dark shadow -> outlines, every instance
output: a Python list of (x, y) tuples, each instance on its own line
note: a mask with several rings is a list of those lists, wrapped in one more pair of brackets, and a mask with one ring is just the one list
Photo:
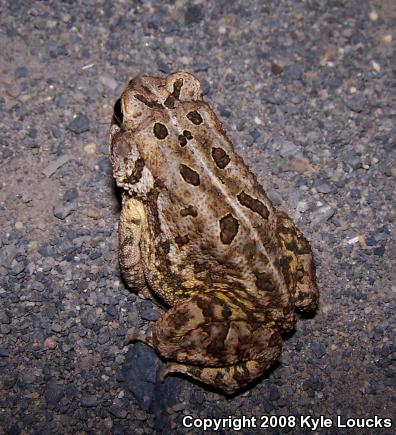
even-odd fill
[(119, 211), (121, 211), (122, 197), (123, 189), (117, 186), (116, 181), (112, 176), (112, 180), (111, 187), (114, 195), (117, 199), (119, 204)]
[(313, 319), (315, 316), (318, 310), (319, 309), (317, 309), (310, 312), (299, 312), (298, 315), (300, 319)]

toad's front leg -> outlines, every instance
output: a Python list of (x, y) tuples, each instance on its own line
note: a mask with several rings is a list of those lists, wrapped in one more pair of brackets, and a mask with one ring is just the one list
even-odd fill
[(147, 287), (144, 275), (139, 244), (142, 236), (142, 230), (146, 221), (146, 216), (143, 204), (136, 199), (124, 196), (122, 202), (122, 208), (119, 223), (119, 259), (122, 275), (129, 287), (136, 288), (140, 291), (144, 291)]
[(144, 269), (140, 247), (141, 241), (148, 232), (147, 227), (147, 215), (143, 203), (137, 199), (129, 197), (125, 195), (122, 202), (122, 208), (119, 223), (119, 258), (121, 273), (128, 286), (132, 289), (138, 289), (138, 297), (151, 300), (159, 309), (163, 309), (163, 306), (158, 299), (154, 297), (147, 284), (144, 273)]

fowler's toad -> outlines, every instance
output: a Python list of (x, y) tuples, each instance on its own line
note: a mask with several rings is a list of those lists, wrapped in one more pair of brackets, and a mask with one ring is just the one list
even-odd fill
[(142, 76), (132, 80), (116, 103), (110, 134), (110, 150), (114, 176), (123, 193), (122, 209), (119, 226), (119, 253), (121, 269), (127, 284), (145, 293), (152, 292), (163, 301), (168, 310), (154, 326), (151, 337), (146, 339), (167, 362), (166, 372), (181, 372), (228, 393), (232, 393), (259, 377), (281, 355), (282, 333), (292, 330), (296, 320), (295, 310), (304, 312), (316, 309), (318, 297), (311, 249), (308, 242), (286, 214), (275, 209), (254, 176), (234, 150), (214, 112), (203, 100), (200, 83), (193, 75), (178, 71), (165, 78)]

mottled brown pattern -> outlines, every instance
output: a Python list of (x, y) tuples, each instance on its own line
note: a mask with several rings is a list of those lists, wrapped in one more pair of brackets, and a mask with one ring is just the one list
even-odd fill
[(254, 176), (235, 152), (218, 119), (202, 97), (201, 85), (192, 74), (178, 72), (164, 78), (144, 76), (133, 79), (115, 105), (110, 134), (110, 154), (115, 179), (124, 192), (119, 228), (119, 255), (122, 274), (130, 287), (153, 292), (168, 310), (154, 326), (150, 343), (162, 358), (168, 361), (164, 375), (172, 372), (183, 373), (228, 394), (233, 393), (261, 376), (279, 357), (282, 346), (282, 334), (292, 329), (296, 321), (295, 310), (306, 312), (317, 308), (318, 294), (315, 282), (315, 268), (309, 243), (285, 213), (275, 210)]

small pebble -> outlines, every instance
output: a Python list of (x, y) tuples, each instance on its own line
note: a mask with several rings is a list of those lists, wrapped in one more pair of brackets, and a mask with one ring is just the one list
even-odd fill
[(93, 407), (97, 406), (98, 402), (97, 397), (92, 395), (90, 396), (86, 396), (81, 399), (81, 406), (86, 408), (89, 407)]
[(57, 170), (73, 158), (69, 155), (62, 155), (57, 159), (53, 161), (45, 167), (42, 171), (42, 172), (47, 178), (54, 174)]
[[(49, 336), (51, 337), (47, 337), (44, 342), (44, 345), (46, 349), (52, 350), (56, 348), (58, 343), (57, 338), (54, 336)], [(55, 330), (54, 332), (56, 332)]]
[(369, 19), (374, 22), (376, 22), (378, 19), (378, 14), (375, 10), (371, 10), (369, 13)]
[(283, 140), (281, 144), (280, 155), (285, 158), (289, 157), (294, 156), (300, 151), (298, 147), (291, 141), (287, 140)]
[(366, 100), (364, 96), (360, 95), (355, 95), (351, 97), (346, 101), (346, 103), (347, 107), (351, 110), (357, 113), (359, 113), (363, 110), (366, 103)]
[(191, 5), (187, 7), (184, 18), (185, 24), (187, 26), (191, 26), (191, 25), (200, 23), (203, 19), (204, 18), (203, 7), (202, 5)]
[(99, 82), (103, 84), (104, 86), (108, 88), (112, 91), (115, 91), (117, 88), (119, 84), (118, 83), (112, 76), (105, 74), (100, 76), (99, 77)]
[(336, 210), (332, 207), (329, 205), (325, 205), (318, 208), (312, 212), (311, 217), (312, 222), (317, 224), (318, 223), (323, 223), (327, 221), (333, 216), (334, 216)]
[(332, 190), (332, 189), (329, 183), (319, 181), (315, 186), (316, 189), (319, 193), (326, 194), (330, 193)]
[(92, 142), (90, 142), (84, 146), (84, 151), (88, 154), (90, 155), (94, 155), (96, 151), (96, 147), (97, 147), (96, 143)]
[(15, 229), (20, 230), (22, 230), (24, 228), (24, 224), (20, 221), (17, 221), (15, 224)]
[(82, 133), (90, 130), (90, 121), (89, 119), (86, 115), (82, 114), (78, 114), (67, 126), (67, 128), (71, 131), (76, 134), (80, 134)]
[(54, 207), (53, 213), (55, 217), (56, 217), (61, 220), (63, 220), (70, 215), (76, 210), (76, 206), (73, 202), (71, 203), (66, 203), (68, 204), (61, 203)]

